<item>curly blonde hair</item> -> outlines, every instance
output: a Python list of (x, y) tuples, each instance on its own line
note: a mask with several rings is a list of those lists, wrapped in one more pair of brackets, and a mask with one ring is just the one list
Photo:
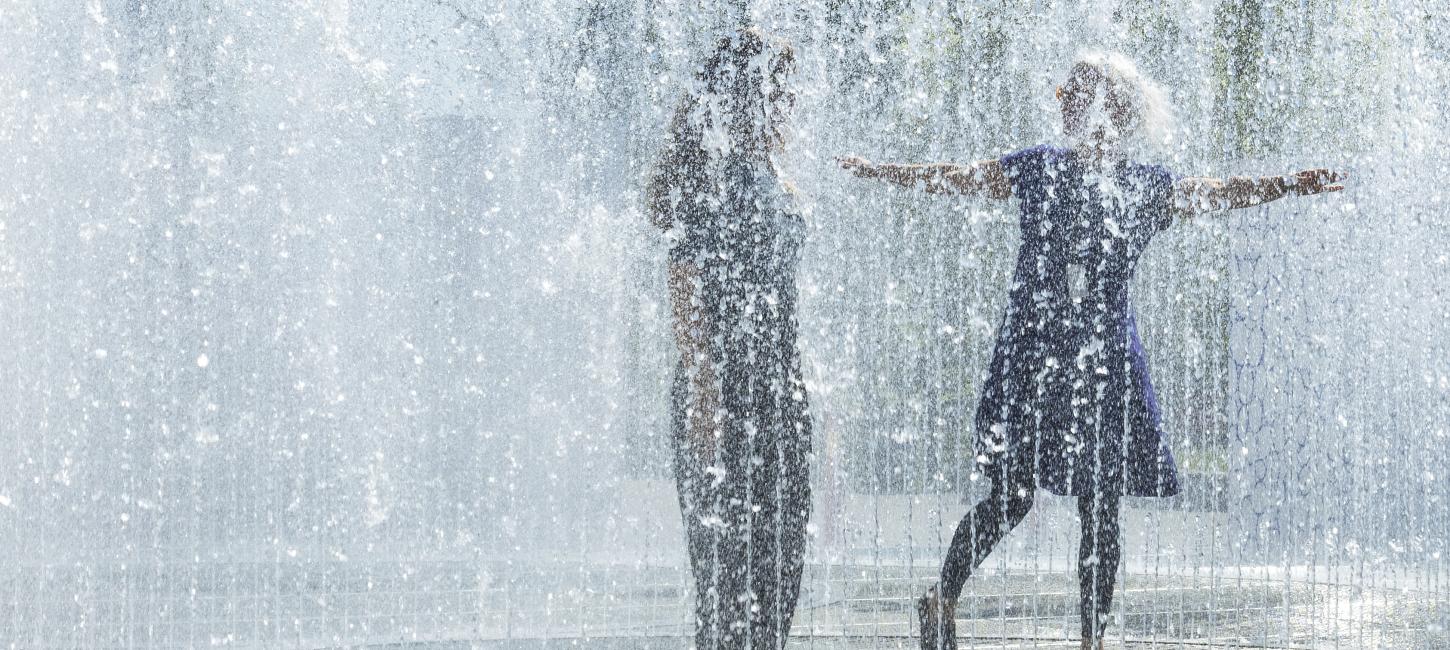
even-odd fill
[(1132, 60), (1119, 52), (1085, 51), (1076, 55), (1068, 74), (1069, 84), (1079, 80), (1086, 80), (1086, 86), (1081, 85), (1076, 89), (1093, 93), (1090, 102), (1098, 106), (1111, 105), (1112, 110), (1103, 112), (1118, 136), (1125, 142), (1159, 147), (1168, 142), (1171, 137), (1174, 119), (1165, 94), (1159, 86), (1140, 71)]

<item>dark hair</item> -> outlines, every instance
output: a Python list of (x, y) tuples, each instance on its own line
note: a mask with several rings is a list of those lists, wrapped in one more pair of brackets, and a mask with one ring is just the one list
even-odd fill
[[(673, 225), (675, 208), (679, 201), (709, 187), (709, 176), (713, 162), (735, 157), (760, 155), (780, 141), (778, 118), (794, 99), (783, 83), (794, 70), (794, 51), (786, 41), (768, 36), (753, 26), (722, 37), (696, 72), (670, 123), (665, 147), (649, 185), (647, 206), (653, 223), (662, 229)], [(725, 135), (707, 142), (706, 133)]]

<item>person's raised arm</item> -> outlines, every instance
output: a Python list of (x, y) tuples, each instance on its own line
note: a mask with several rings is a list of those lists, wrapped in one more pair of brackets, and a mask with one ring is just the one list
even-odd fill
[(1343, 190), (1342, 181), (1348, 178), (1347, 174), (1326, 169), (1303, 170), (1290, 176), (1210, 178), (1195, 177), (1180, 179), (1175, 186), (1175, 210), (1179, 215), (1187, 217), (1207, 212), (1252, 207), (1276, 200), (1290, 194), (1309, 195)]
[(838, 159), (841, 167), (862, 178), (877, 178), (908, 187), (922, 186), (926, 191), (941, 194), (977, 195), (995, 199), (1008, 199), (1012, 196), (1011, 185), (999, 161), (989, 160), (963, 165), (948, 163), (907, 164), (873, 163), (859, 157), (851, 156)]

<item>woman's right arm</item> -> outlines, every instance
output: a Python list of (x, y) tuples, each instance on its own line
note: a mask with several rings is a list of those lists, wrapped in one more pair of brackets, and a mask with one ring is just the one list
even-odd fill
[(879, 178), (908, 187), (922, 186), (926, 191), (941, 194), (978, 195), (1001, 200), (1009, 199), (1012, 195), (1011, 183), (998, 160), (987, 160), (965, 165), (946, 163), (909, 164), (873, 163), (858, 157), (852, 156), (838, 159), (841, 167), (862, 178)]

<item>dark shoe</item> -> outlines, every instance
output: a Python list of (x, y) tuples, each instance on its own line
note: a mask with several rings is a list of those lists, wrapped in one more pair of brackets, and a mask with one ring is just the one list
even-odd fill
[(933, 586), (918, 600), (917, 609), (919, 619), (921, 650), (957, 650), (954, 615), (955, 602), (940, 598), (938, 586)]

